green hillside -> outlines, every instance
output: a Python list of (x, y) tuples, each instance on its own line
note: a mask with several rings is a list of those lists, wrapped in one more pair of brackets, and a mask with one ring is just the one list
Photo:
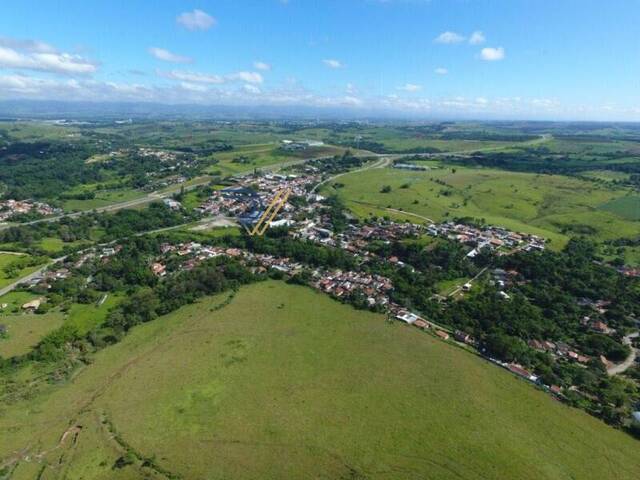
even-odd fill
[[(446, 167), (436, 164), (434, 169), (426, 172), (413, 172), (391, 168), (375, 169), (341, 176), (337, 181), (339, 189), (328, 185), (323, 188), (325, 194), (335, 193), (345, 200), (347, 206), (360, 216), (374, 215), (389, 215), (395, 218), (417, 220), (406, 214), (390, 212), (387, 207), (414, 213), (438, 222), (458, 217), (484, 218), (488, 223), (503, 226), (513, 230), (537, 234), (552, 240), (552, 248), (561, 248), (570, 236), (585, 234), (596, 240), (604, 240), (635, 236), (640, 229), (633, 207), (637, 205), (637, 197), (627, 196), (627, 190), (595, 184), (567, 176), (509, 172), (485, 168)], [(381, 192), (384, 185), (392, 189), (388, 192)]]
[(215, 309), (226, 297), (211, 298), (134, 329), (123, 341), (102, 351), (67, 383), (49, 386), (41, 395), (0, 408), (0, 465), (13, 472), (12, 479), (122, 479), (147, 478), (217, 479), (530, 479), (636, 479), (640, 477), (640, 443), (582, 412), (563, 405), (510, 374), (454, 346), (450, 346), (414, 328), (386, 322), (383, 316), (354, 310), (309, 289), (274, 281), (244, 287), (225, 308)]

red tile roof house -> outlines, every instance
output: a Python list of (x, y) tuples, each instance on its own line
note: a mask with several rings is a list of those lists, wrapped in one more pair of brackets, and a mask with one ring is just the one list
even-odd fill
[(516, 364), (509, 364), (508, 367), (509, 370), (514, 373), (525, 378), (530, 379), (532, 376), (532, 374), (521, 366)]
[(427, 322), (425, 320), (421, 319), (417, 319), (413, 324), (413, 326), (423, 329), (425, 329), (429, 328), (429, 326)]
[(439, 337), (444, 340), (448, 340), (449, 338), (449, 334), (441, 330), (437, 329), (435, 330), (435, 334)]

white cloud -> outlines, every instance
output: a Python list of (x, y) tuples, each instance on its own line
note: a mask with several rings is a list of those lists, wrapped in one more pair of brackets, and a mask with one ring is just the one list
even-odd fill
[(234, 73), (226, 76), (225, 78), (229, 80), (240, 80), (248, 83), (255, 84), (260, 84), (264, 81), (262, 75), (256, 72), (250, 72), (242, 71), (240, 72)]
[(487, 98), (483, 97), (462, 97), (428, 98), (418, 95), (363, 96), (354, 94), (321, 95), (308, 90), (296, 82), (288, 82), (277, 88), (259, 89), (256, 85), (225, 80), (229, 76), (213, 76), (229, 83), (217, 84), (180, 80), (165, 85), (109, 82), (99, 81), (90, 77), (68, 78), (20, 74), (0, 75), (0, 100), (15, 99), (108, 102), (152, 102), (170, 105), (187, 104), (241, 106), (290, 106), (324, 108), (362, 109), (367, 112), (391, 113), (412, 118), (440, 117), (504, 119), (617, 120), (640, 121), (640, 104), (620, 106), (606, 102), (598, 105), (565, 104), (554, 98), (512, 97)]
[(417, 92), (421, 90), (422, 86), (416, 84), (408, 83), (404, 85), (396, 88), (399, 90), (407, 92)]
[(448, 74), (448, 69), (447, 69), (443, 67), (439, 67), (435, 69), (434, 72), (435, 73), (439, 75), (444, 75)]
[(254, 85), (248, 84), (246, 84), (242, 87), (245, 92), (252, 94), (260, 94), (261, 92), (261, 90), (257, 87)]
[(326, 66), (332, 69), (336, 69), (343, 68), (344, 65), (339, 60), (333, 59), (327, 59), (323, 60), (323, 62)]
[(29, 52), (52, 53), (56, 52), (56, 49), (50, 45), (40, 41), (28, 39), (17, 39), (6, 37), (0, 37), (0, 46), (10, 48), (16, 50), (20, 50)]
[(92, 74), (98, 69), (96, 64), (80, 56), (57, 51), (49, 45), (42, 42), (30, 40), (22, 40), (7, 38), (0, 38), (0, 67), (49, 72), (63, 74)]
[(255, 61), (253, 64), (254, 68), (258, 70), (264, 71), (268, 71), (271, 70), (272, 66), (270, 64), (260, 61)]
[(193, 59), (192, 58), (176, 54), (164, 49), (156, 47), (151, 47), (147, 50), (151, 55), (157, 59), (168, 62), (175, 63), (192, 63)]
[(215, 84), (220, 85), (231, 82), (240, 81), (251, 84), (260, 84), (264, 81), (260, 73), (254, 72), (237, 72), (225, 75), (199, 73), (195, 72), (174, 70), (169, 72), (158, 72), (159, 75), (165, 78), (186, 82), (193, 83)]
[(351, 95), (359, 93), (357, 88), (354, 84), (350, 83), (347, 83), (345, 90), (346, 92), (347, 93)]
[(200, 84), (196, 84), (188, 82), (180, 82), (180, 86), (184, 89), (193, 92), (206, 92), (207, 90), (207, 86)]
[(491, 47), (485, 47), (480, 51), (480, 56), (483, 60), (490, 61), (497, 61), (501, 60), (505, 58), (505, 51), (503, 47), (499, 47), (495, 48)]
[(478, 45), (483, 44), (486, 40), (486, 39), (482, 31), (474, 31), (470, 37), (469, 40), (469, 44), (474, 45)]
[(463, 42), (465, 39), (465, 37), (455, 32), (449, 31), (445, 31), (435, 38), (434, 42), (438, 43), (447, 44), (454, 44)]
[(225, 79), (223, 76), (215, 74), (208, 74), (186, 71), (173, 70), (169, 72), (158, 72), (159, 75), (166, 78), (183, 81), (191, 83), (225, 84)]
[(191, 31), (202, 30), (207, 30), (213, 26), (215, 26), (217, 22), (215, 18), (203, 11), (195, 8), (192, 12), (185, 12), (179, 15), (176, 19), (177, 23)]

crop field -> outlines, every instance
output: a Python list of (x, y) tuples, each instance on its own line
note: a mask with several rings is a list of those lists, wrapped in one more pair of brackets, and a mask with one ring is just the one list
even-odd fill
[(636, 195), (629, 195), (627, 196), (617, 198), (603, 205), (602, 209), (609, 211), (622, 217), (630, 220), (639, 221), (640, 219), (640, 196)]
[[(390, 168), (369, 170), (337, 179), (338, 189), (329, 184), (322, 190), (326, 193), (336, 193), (359, 215), (389, 215), (399, 219), (414, 218), (405, 213), (387, 211), (388, 207), (414, 213), (437, 222), (458, 217), (471, 217), (514, 230), (541, 235), (552, 240), (552, 247), (560, 248), (573, 234), (586, 234), (600, 240), (624, 237), (632, 237), (640, 232), (640, 223), (625, 213), (633, 207), (627, 204), (627, 191), (559, 175), (543, 175), (509, 172), (491, 169), (455, 168), (443, 167), (424, 172), (411, 172)], [(382, 194), (381, 189), (388, 184), (392, 192)]]
[(580, 411), (562, 405), (519, 379), (459, 348), (451, 346), (413, 328), (386, 322), (383, 316), (354, 310), (307, 288), (271, 281), (242, 288), (228, 306), (215, 309), (227, 296), (212, 297), (134, 329), (123, 341), (102, 351), (69, 382), (46, 386), (38, 395), (0, 409), (0, 459), (12, 464), (13, 478), (98, 478), (103, 479), (168, 478), (249, 479), (268, 478), (449, 479), (504, 478), (533, 479), (636, 479), (640, 473), (636, 441)]

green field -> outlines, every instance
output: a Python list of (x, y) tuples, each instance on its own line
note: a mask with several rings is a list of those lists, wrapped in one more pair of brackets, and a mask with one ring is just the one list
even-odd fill
[(16, 262), (31, 258), (27, 255), (16, 255), (8, 253), (0, 253), (0, 288), (1, 288), (12, 283), (21, 277), (26, 275), (38, 269), (40, 266), (35, 266), (23, 268), (17, 271), (15, 275), (11, 276), (5, 272), (5, 268)]
[(640, 196), (636, 195), (629, 195), (627, 196), (617, 198), (603, 205), (602, 204), (602, 209), (614, 213), (621, 217), (634, 221), (640, 221)]
[(105, 349), (67, 383), (47, 386), (38, 396), (0, 408), (0, 456), (5, 462), (19, 459), (11, 480), (60, 478), (133, 479), (137, 478), (234, 479), (318, 478), (323, 479), (516, 479), (636, 479), (640, 474), (638, 442), (578, 410), (569, 408), (501, 369), (408, 326), (387, 323), (383, 316), (354, 310), (309, 289), (267, 282), (243, 288), (226, 308), (214, 309), (225, 297), (210, 298), (134, 329), (121, 343)]
[[(28, 353), (44, 336), (62, 325), (64, 321), (60, 312), (41, 315), (33, 314), (21, 314), (6, 316), (0, 315), (0, 324), (7, 326), (7, 338), (0, 338), (0, 357), (7, 358)], [(0, 296), (0, 303), (5, 303), (4, 298)]]
[(123, 189), (119, 190), (114, 190), (96, 191), (96, 196), (92, 199), (83, 200), (73, 199), (64, 201), (64, 210), (69, 212), (76, 211), (86, 211), (110, 205), (140, 198), (146, 196), (146, 193), (142, 191), (133, 189)]
[(120, 297), (111, 295), (100, 305), (90, 304), (73, 304), (67, 313), (63, 313), (57, 310), (41, 315), (25, 314), (20, 311), (20, 306), (38, 296), (27, 292), (12, 292), (0, 298), (0, 304), (8, 304), (6, 308), (0, 311), (0, 324), (6, 325), (8, 332), (8, 337), (0, 340), (0, 356), (7, 358), (26, 353), (48, 333), (63, 325), (76, 328), (80, 334), (85, 334), (104, 321), (109, 310), (119, 302)]
[[(389, 168), (368, 170), (357, 174), (345, 175), (335, 181), (345, 185), (334, 189), (330, 182), (324, 189), (324, 193), (337, 193), (359, 215), (388, 215), (403, 219), (417, 219), (408, 215), (385, 210), (390, 207), (418, 214), (437, 222), (452, 218), (469, 216), (517, 231), (539, 234), (552, 240), (552, 247), (561, 247), (571, 235), (585, 233), (599, 240), (636, 236), (640, 231), (640, 223), (622, 212), (619, 206), (607, 209), (604, 205), (619, 205), (615, 202), (627, 201), (627, 191), (564, 176), (520, 173), (490, 169), (455, 167), (455, 174), (449, 166), (422, 172), (411, 172)], [(386, 185), (392, 186), (391, 193), (382, 193), (381, 188)]]
[[(280, 164), (284, 164), (304, 159), (341, 154), (345, 151), (345, 149), (331, 146), (314, 147), (298, 152), (286, 152), (280, 149), (279, 144), (265, 144), (243, 145), (237, 147), (230, 151), (214, 153), (210, 156), (220, 162), (208, 168), (208, 172), (214, 172), (219, 171), (224, 175), (231, 175), (241, 173), (250, 172), (257, 168), (262, 168)], [(244, 156), (242, 163), (233, 160)]]
[(46, 237), (37, 242), (37, 246), (43, 250), (48, 254), (52, 254), (52, 255), (60, 253), (65, 247), (75, 247), (83, 245), (88, 244), (88, 242), (81, 240), (76, 241), (72, 242), (64, 242), (62, 239), (54, 237)]

